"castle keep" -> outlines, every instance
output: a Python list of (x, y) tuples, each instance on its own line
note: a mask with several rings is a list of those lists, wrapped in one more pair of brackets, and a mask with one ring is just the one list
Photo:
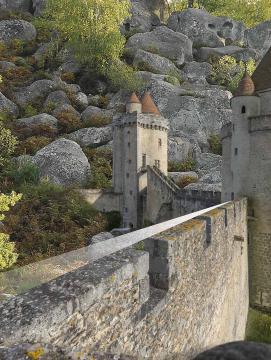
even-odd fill
[(244, 197), (248, 197), (249, 224), (248, 222), (249, 241), (250, 302), (252, 306), (271, 311), (271, 262), (270, 258), (271, 250), (271, 182), (270, 178), (271, 168), (271, 48), (254, 73), (252, 78), (246, 73), (241, 81), (238, 89), (232, 100), (233, 119), (231, 123), (225, 125), (222, 130), (223, 156), (223, 165), (222, 176), (223, 182), (222, 201), (235, 200)]

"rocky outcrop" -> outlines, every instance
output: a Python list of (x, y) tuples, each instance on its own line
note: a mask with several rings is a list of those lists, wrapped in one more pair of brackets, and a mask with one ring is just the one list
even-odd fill
[(7, 98), (0, 92), (0, 113), (3, 113), (9, 115), (13, 117), (17, 117), (19, 113), (19, 110), (16, 104), (15, 104), (10, 100)]
[(164, 74), (170, 74), (176, 76), (180, 76), (181, 73), (179, 69), (175, 66), (173, 62), (166, 58), (159, 55), (155, 54), (139, 49), (136, 53), (133, 63), (134, 67), (135, 67), (139, 70), (148, 71), (153, 73)]
[(33, 2), (34, 15), (36, 16), (40, 16), (46, 5), (47, 1), (48, 0), (32, 0)]
[(179, 133), (178, 136), (171, 137), (169, 138), (168, 147), (168, 153), (169, 161), (182, 162), (183, 162), (188, 158), (190, 157), (195, 158), (197, 153), (200, 153), (201, 151), (199, 147), (195, 142), (193, 139), (189, 139), (186, 135), (182, 134)]
[(76, 185), (84, 185), (90, 172), (90, 165), (87, 158), (78, 144), (73, 141), (66, 139), (60, 139), (53, 142), (36, 153), (36, 155), (32, 158), (34, 163), (38, 166), (41, 177), (45, 177), (49, 178), (51, 182), (65, 186)]
[(0, 0), (0, 8), (14, 10), (28, 11), (30, 12), (32, 8), (32, 0)]
[(263, 57), (271, 45), (271, 20), (269, 20), (259, 24), (251, 29), (247, 29), (245, 33), (245, 37), (248, 47), (253, 48), (259, 51), (259, 52), (262, 58)]
[(159, 26), (152, 31), (140, 34), (136, 34), (131, 37), (126, 44), (126, 48), (130, 50), (130, 52), (135, 54), (138, 49), (141, 49), (150, 52), (152, 52), (169, 59), (174, 62), (178, 65), (182, 65), (186, 61), (192, 61), (192, 43), (187, 36), (173, 31), (164, 26)]
[(16, 68), (16, 65), (14, 63), (6, 61), (0, 61), (0, 70), (4, 71)]
[(84, 128), (76, 131), (68, 135), (67, 134), (67, 138), (76, 142), (82, 146), (98, 147), (99, 146), (106, 144), (112, 140), (113, 136), (112, 131), (112, 127), (110, 126), (105, 126), (107, 127), (95, 128)]
[(64, 104), (64, 105), (57, 106), (52, 112), (52, 115), (57, 118), (62, 114), (60, 113), (67, 113), (71, 114), (77, 118), (80, 119), (81, 115), (80, 114), (77, 110), (73, 108), (73, 106), (68, 104)]
[(182, 69), (182, 79), (190, 83), (200, 84), (204, 84), (207, 85), (207, 80), (206, 80), (210, 75), (212, 71), (212, 66), (208, 63), (205, 62), (199, 63), (195, 61), (191, 61), (193, 62), (186, 63), (184, 67)]
[(60, 90), (56, 91), (55, 91), (49, 94), (44, 104), (44, 108), (46, 109), (51, 107), (55, 107), (68, 104), (69, 105), (71, 104), (69, 99), (67, 95), (64, 91)]
[(208, 47), (201, 47), (197, 53), (197, 59), (201, 61), (209, 61), (211, 57), (216, 56), (214, 57), (219, 57), (219, 58), (224, 56), (227, 55), (234, 57), (237, 61), (247, 61), (251, 58), (255, 60), (258, 60), (260, 56), (259, 52), (253, 49), (247, 48), (243, 48), (236, 46), (227, 46), (223, 47), (214, 48)]
[(35, 27), (30, 23), (26, 21), (22, 20), (2, 20), (4, 21), (0, 21), (0, 41), (4, 41), (4, 42), (8, 43), (15, 39), (18, 39), (24, 41), (30, 41), (35, 40), (37, 34), (36, 31)]
[(23, 88), (18, 91), (14, 93), (14, 98), (17, 104), (21, 106), (21, 107), (25, 107), (26, 105), (44, 101), (47, 96), (52, 92), (56, 90), (57, 90), (58, 86), (56, 83), (50, 80), (38, 80), (33, 83), (29, 86), (25, 88)]
[(188, 10), (173, 13), (169, 18), (168, 23), (168, 27), (173, 30), (186, 35), (189, 39), (193, 41), (193, 45), (195, 48), (206, 47), (219, 47), (230, 44), (234, 42), (242, 42), (244, 39), (245, 26), (242, 22), (234, 21), (232, 19), (225, 17), (216, 17), (203, 10), (197, 9), (186, 9)]
[(17, 129), (27, 128), (26, 129), (30, 136), (34, 130), (38, 127), (45, 126), (49, 128), (54, 132), (56, 133), (57, 132), (57, 128), (58, 122), (56, 118), (48, 114), (44, 113), (42, 114), (37, 115), (27, 118), (25, 118), (19, 119), (14, 122), (15, 124)]
[(82, 116), (82, 120), (85, 122), (91, 121), (92, 118), (99, 116), (110, 119), (112, 118), (112, 112), (108, 110), (102, 109), (98, 107), (89, 105), (81, 115)]
[(131, 16), (127, 19), (125, 21), (122, 27), (122, 32), (126, 34), (132, 34), (136, 32), (145, 32), (150, 31), (156, 26), (160, 25), (160, 21), (157, 15), (155, 14), (148, 8), (147, 3), (141, 0), (131, 0), (131, 11), (130, 9)]

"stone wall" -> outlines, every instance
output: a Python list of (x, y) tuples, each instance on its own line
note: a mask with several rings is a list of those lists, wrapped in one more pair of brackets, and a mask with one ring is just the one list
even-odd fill
[(121, 212), (122, 210), (122, 195), (109, 190), (95, 189), (82, 189), (84, 190), (79, 190), (79, 191), (83, 196), (87, 202), (94, 206), (97, 210), (104, 212), (118, 211)]
[(16, 343), (34, 342), (42, 342), (74, 350), (79, 349), (85, 352), (104, 352), (119, 353), (157, 359), (166, 358), (171, 354), (177, 354), (178, 359), (187, 359), (206, 348), (225, 342), (244, 338), (248, 306), (247, 239), (247, 208), (246, 199), (238, 202), (231, 203), (202, 217), (186, 223), (145, 241), (145, 251), (139, 251), (130, 248), (99, 260), (87, 266), (63, 276), (28, 292), (0, 303), (0, 346), (11, 346)]

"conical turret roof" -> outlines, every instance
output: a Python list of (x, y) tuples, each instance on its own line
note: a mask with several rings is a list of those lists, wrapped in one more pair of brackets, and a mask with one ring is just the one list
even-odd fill
[(256, 91), (266, 90), (271, 88), (271, 47), (269, 50), (263, 58), (262, 60), (255, 71), (252, 77), (253, 80), (255, 85)]
[(253, 81), (250, 75), (246, 72), (245, 73), (243, 77), (240, 82), (235, 94), (235, 96), (252, 96), (255, 92), (255, 86)]
[(160, 115), (160, 113), (151, 96), (150, 92), (146, 92), (143, 97), (142, 101), (142, 113), (148, 113), (153, 114)]
[(135, 92), (133, 92), (128, 102), (131, 103), (136, 103), (140, 104), (141, 103)]

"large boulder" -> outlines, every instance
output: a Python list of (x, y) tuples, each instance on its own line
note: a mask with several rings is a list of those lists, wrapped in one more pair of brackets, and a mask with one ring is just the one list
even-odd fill
[(186, 61), (192, 61), (192, 43), (187, 36), (173, 31), (165, 26), (159, 26), (152, 31), (140, 34), (136, 34), (130, 37), (125, 47), (130, 51), (131, 55), (136, 53), (137, 50), (140, 49), (158, 54), (169, 59), (173, 61), (178, 65), (182, 65)]
[(26, 21), (22, 20), (2, 20), (4, 21), (0, 21), (0, 41), (4, 41), (4, 42), (8, 43), (15, 39), (18, 39), (24, 41), (30, 41), (35, 40), (37, 33), (35, 27), (30, 23)]
[(19, 110), (16, 104), (15, 104), (10, 100), (7, 98), (0, 92), (0, 113), (3, 113), (8, 115), (12, 117), (17, 117), (19, 113)]
[(29, 104), (42, 103), (50, 93), (58, 89), (58, 84), (57, 84), (51, 80), (38, 80), (33, 83), (29, 86), (25, 88), (23, 88), (19, 90), (14, 93), (14, 99), (16, 103), (22, 107), (24, 107)]
[(257, 50), (260, 52), (261, 57), (263, 57), (271, 45), (271, 20), (269, 20), (259, 24), (252, 28), (246, 30), (245, 33), (245, 38), (248, 46)]
[(14, 10), (26, 11), (30, 12), (31, 10), (32, 4), (32, 0), (0, 0), (0, 9), (3, 8), (3, 9)]
[(14, 63), (6, 61), (0, 61), (0, 70), (3, 71), (9, 70), (11, 69), (15, 69), (16, 67), (16, 65)]
[(109, 120), (112, 119), (112, 111), (99, 108), (99, 107), (89, 105), (86, 109), (85, 109), (81, 115), (82, 119), (84, 122), (88, 122), (95, 118), (99, 117), (104, 118)]
[(131, 0), (131, 11), (130, 9), (131, 16), (126, 19), (121, 29), (123, 33), (129, 35), (138, 32), (145, 32), (150, 31), (156, 26), (160, 25), (160, 21), (157, 15), (149, 9), (145, 1), (139, 0)]
[(57, 133), (58, 127), (58, 122), (56, 118), (48, 114), (44, 113), (37, 115), (27, 118), (18, 119), (13, 123), (15, 124), (17, 129), (26, 129), (29, 136), (35, 133), (36, 133), (37, 126), (38, 127), (45, 127), (49, 129), (53, 133)]
[(111, 141), (113, 139), (112, 128), (111, 126), (105, 126), (107, 127), (95, 128), (84, 128), (76, 131), (66, 136), (67, 138), (76, 142), (82, 146), (85, 147), (89, 146), (92, 147), (98, 147), (102, 145), (104, 145)]
[(182, 69), (182, 79), (191, 83), (200, 84), (207, 84), (207, 80), (206, 79), (210, 76), (212, 71), (212, 67), (209, 63), (205, 62), (199, 63), (195, 61), (187, 63), (186, 63), (184, 67)]
[(58, 106), (52, 111), (52, 115), (57, 118), (63, 113), (68, 113), (75, 117), (79, 119), (81, 118), (81, 114), (71, 105), (67, 104), (63, 104), (63, 105)]
[(228, 46), (216, 48), (206, 47), (201, 47), (197, 53), (197, 56), (198, 60), (203, 61), (208, 61), (213, 57), (217, 57), (219, 58), (228, 55), (233, 57), (238, 61), (247, 61), (251, 58), (255, 60), (258, 60), (260, 55), (256, 50), (248, 48), (242, 48), (237, 46), (233, 46)]
[(69, 99), (67, 95), (64, 91), (60, 90), (58, 90), (49, 94), (44, 104), (44, 108), (47, 109), (51, 108), (51, 107), (55, 108), (58, 106), (64, 105), (68, 104), (69, 106), (71, 104)]
[(181, 73), (179, 69), (175, 66), (173, 62), (166, 58), (159, 55), (155, 54), (139, 49), (136, 53), (133, 63), (134, 67), (135, 67), (140, 70), (147, 71), (154, 73), (163, 74), (168, 74), (176, 76), (180, 76)]
[(169, 137), (168, 146), (168, 157), (169, 161), (179, 162), (184, 162), (187, 158), (191, 157), (194, 159), (196, 156), (196, 154), (201, 152), (199, 147), (195, 141), (194, 139), (188, 137), (183, 134), (179, 134), (178, 136), (173, 137)]
[(168, 23), (168, 27), (173, 30), (184, 34), (193, 41), (193, 45), (195, 48), (206, 47), (220, 47), (235, 42), (242, 42), (244, 38), (245, 25), (241, 22), (235, 21), (227, 17), (214, 17), (204, 10), (191, 8), (181, 12), (174, 12), (169, 18)]
[(84, 185), (90, 172), (90, 165), (87, 158), (78, 144), (73, 141), (66, 139), (58, 139), (37, 152), (33, 159), (34, 164), (38, 166), (41, 177), (47, 177), (51, 182), (65, 186), (78, 185)]

